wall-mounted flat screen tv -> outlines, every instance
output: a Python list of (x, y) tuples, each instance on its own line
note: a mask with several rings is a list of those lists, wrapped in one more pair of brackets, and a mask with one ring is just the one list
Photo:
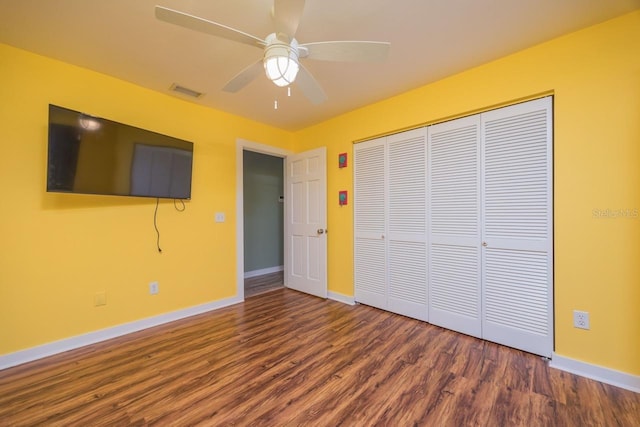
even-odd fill
[(160, 198), (191, 199), (193, 143), (113, 121), (95, 117), (55, 105), (49, 105), (47, 192), (55, 192), (134, 196)]

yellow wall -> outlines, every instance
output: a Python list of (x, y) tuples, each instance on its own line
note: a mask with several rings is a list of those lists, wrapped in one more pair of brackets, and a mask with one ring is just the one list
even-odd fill
[[(236, 291), (235, 162), (236, 138), (257, 141), (291, 150), (293, 134), (138, 87), (116, 79), (0, 44), (0, 180), (2, 189), (0, 215), (0, 355), (132, 321), (233, 296)], [(160, 201), (158, 217), (163, 253), (157, 253), (153, 223), (155, 199), (46, 193), (48, 103), (65, 107), (194, 142), (194, 167), (192, 197), (183, 213), (176, 212), (171, 201)], [(107, 292), (107, 306), (94, 307), (94, 293)], [(147, 285), (152, 281), (159, 281), (160, 293), (150, 297)], [(226, 223), (214, 223), (214, 212), (226, 212)]]
[[(337, 201), (338, 190), (353, 190), (352, 168), (337, 169), (337, 157), (340, 152), (352, 153), (352, 143), (369, 137), (503, 104), (542, 93), (554, 93), (555, 279), (555, 351), (560, 355), (634, 374), (640, 373), (640, 182), (640, 11), (617, 19), (574, 33), (339, 117), (296, 133), (296, 149), (300, 151), (328, 145), (329, 254), (328, 263), (329, 290), (353, 296), (353, 206), (339, 207)], [(572, 328), (572, 312), (575, 308), (590, 312), (591, 330), (587, 331)], [(608, 210), (630, 209), (631, 217), (602, 218)]]
[[(555, 93), (555, 350), (560, 355), (638, 375), (640, 367), (640, 217), (603, 218), (601, 214), (640, 207), (640, 11), (558, 39), (350, 113), (293, 134), (146, 90), (110, 77), (0, 45), (0, 169), (3, 198), (0, 221), (0, 355), (135, 320), (232, 296), (235, 290), (235, 139), (240, 138), (300, 151), (327, 145), (328, 161), (329, 290), (353, 296), (353, 206), (337, 207), (338, 190), (352, 190), (352, 167), (337, 169), (337, 153), (352, 152), (353, 141), (511, 102), (540, 93)], [(161, 202), (159, 216), (164, 253), (156, 253), (153, 223), (153, 199), (55, 194), (45, 193), (47, 104), (55, 104), (195, 142), (193, 190), (186, 212), (177, 213), (170, 202)], [(591, 312), (591, 331), (576, 330), (572, 327), (573, 308)], [(97, 291), (107, 291), (107, 306), (94, 307), (92, 299)], [(147, 285), (152, 279), (160, 282), (160, 295), (149, 297)], [(224, 225), (212, 221), (216, 210), (228, 214)]]

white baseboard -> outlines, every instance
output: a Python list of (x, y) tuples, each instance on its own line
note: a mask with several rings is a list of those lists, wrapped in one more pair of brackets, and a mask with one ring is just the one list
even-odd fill
[(352, 296), (348, 296), (340, 293), (334, 292), (329, 291), (327, 294), (327, 298), (333, 300), (344, 303), (348, 305), (355, 305), (355, 298)]
[(272, 267), (246, 272), (244, 274), (244, 278), (250, 278), (267, 274), (275, 273), (277, 272), (284, 271), (284, 266), (274, 266), (276, 267)]
[(128, 323), (72, 337), (31, 348), (0, 356), (0, 370), (19, 365), (53, 355), (135, 332), (152, 327), (233, 305), (243, 301), (239, 296), (212, 302)]
[(629, 390), (640, 393), (640, 376), (635, 375), (588, 363), (558, 355), (554, 353), (549, 364), (550, 367), (558, 369), (605, 383)]

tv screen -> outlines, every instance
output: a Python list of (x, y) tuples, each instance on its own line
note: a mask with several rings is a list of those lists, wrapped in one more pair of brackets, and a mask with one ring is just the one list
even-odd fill
[(55, 192), (133, 196), (161, 198), (190, 199), (192, 173), (193, 143), (109, 120), (99, 118), (54, 105), (49, 105), (47, 192)]

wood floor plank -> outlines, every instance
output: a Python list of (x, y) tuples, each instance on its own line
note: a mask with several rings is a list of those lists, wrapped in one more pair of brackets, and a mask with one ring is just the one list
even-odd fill
[(24, 365), (0, 371), (0, 426), (68, 425), (97, 426), (174, 426), (191, 425), (214, 426), (279, 426), (283, 425), (334, 426), (464, 426), (468, 425), (585, 426), (640, 426), (640, 395), (608, 385), (549, 368), (542, 358), (366, 306), (350, 306), (283, 289), (250, 297), (244, 303), (150, 329)]

